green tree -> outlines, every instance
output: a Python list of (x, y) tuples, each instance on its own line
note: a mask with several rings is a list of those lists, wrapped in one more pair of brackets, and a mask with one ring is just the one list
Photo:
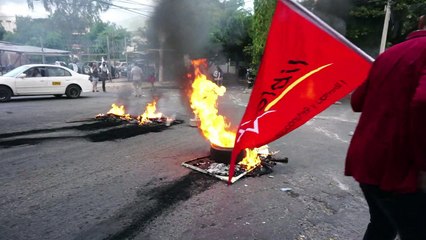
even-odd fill
[[(63, 0), (41, 0), (42, 3), (45, 9), (51, 13), (59, 14), (70, 17), (85, 19), (89, 20), (89, 22), (93, 22), (100, 19), (99, 17), (100, 13), (107, 11), (112, 4), (112, 0)], [(31, 9), (34, 9), (34, 2), (39, 0), (27, 0), (28, 7)]]
[[(379, 50), (385, 14), (384, 10), (387, 0), (349, 0), (345, 1), (339, 0), (305, 0), (301, 2), (305, 7), (323, 20), (336, 30), (346, 36), (349, 40), (372, 56), (376, 56)], [(409, 32), (413, 31), (416, 27), (417, 18), (426, 12), (426, 2), (423, 0), (391, 0), (391, 6), (392, 12), (390, 26), (388, 31), (387, 46), (393, 45), (403, 41)], [(253, 57), (252, 64), (256, 67), (260, 62), (266, 40), (272, 14), (275, 7), (275, 0), (254, 0), (255, 9), (252, 34), (253, 44), (250, 50)]]
[[(385, 12), (383, 10), (388, 0), (354, 0), (354, 5), (350, 12), (350, 17), (348, 21), (348, 30), (347, 37), (357, 45), (369, 53), (374, 56), (378, 54), (378, 49), (380, 44)], [(396, 1), (391, 1), (391, 8), (392, 10), (390, 26), (388, 32), (387, 45), (390, 46), (403, 41), (409, 32), (413, 31), (416, 27), (417, 18), (426, 12), (426, 2), (423, 0), (400, 0)]]
[(269, 32), (269, 28), (274, 10), (275, 10), (276, 0), (254, 0), (254, 13), (252, 27), (251, 35), (252, 41), (252, 46), (248, 49), (251, 53), (252, 57), (252, 66), (256, 73), (258, 65), (259, 66), (264, 49), (268, 32)]
[(124, 50), (124, 44), (125, 46), (124, 40), (130, 38), (130, 33), (124, 28), (113, 23), (96, 22), (92, 27), (90, 31), (86, 36), (86, 39), (89, 44), (88, 46), (92, 48), (91, 51), (93, 53), (107, 53), (108, 49), (107, 50), (108, 45), (107, 41), (109, 41), (109, 49), (111, 54), (111, 58), (116, 59), (120, 58), (120, 56)]
[(43, 43), (43, 46), (48, 48), (67, 49), (67, 41), (63, 40), (67, 38), (62, 37), (64, 36), (59, 32), (53, 31), (48, 27), (53, 24), (49, 18), (45, 19), (32, 19), (28, 17), (16, 17), (16, 28), (15, 33), (7, 34), (4, 40), (16, 43), (28, 45), (39, 46)]
[(232, 59), (238, 63), (249, 57), (248, 52), (244, 50), (251, 45), (251, 38), (249, 34), (252, 22), (252, 16), (250, 12), (242, 8), (244, 1), (238, 0), (234, 0), (232, 1), (224, 1), (222, 7), (217, 15), (217, 22), (211, 34), (211, 40), (210, 38), (213, 53), (210, 55), (217, 56), (222, 55), (227, 59)]
[[(94, 23), (100, 21), (100, 13), (107, 11), (111, 5), (111, 0), (94, 0), (90, 1), (86, 0), (41, 0), (42, 3), (45, 9), (50, 12), (50, 17), (53, 21), (52, 27), (57, 31), (61, 32), (65, 39), (69, 39), (76, 43), (80, 43), (77, 41), (81, 38), (74, 36), (84, 33), (89, 26)], [(28, 6), (30, 9), (34, 9), (34, 0), (27, 0)]]

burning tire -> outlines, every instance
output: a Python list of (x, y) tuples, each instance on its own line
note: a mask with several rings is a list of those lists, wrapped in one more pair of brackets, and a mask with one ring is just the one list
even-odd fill
[(5, 102), (9, 101), (12, 95), (12, 92), (8, 87), (0, 86), (0, 102)]
[(68, 98), (78, 98), (80, 96), (81, 92), (81, 88), (79, 86), (75, 85), (72, 85), (68, 86), (65, 93)]
[[(231, 148), (223, 147), (212, 144), (211, 143), (210, 154), (210, 159), (218, 163), (221, 163), (230, 164), (231, 158), (231, 156), (233, 148)], [(244, 150), (242, 153), (237, 156), (237, 163), (243, 159), (244, 157)]]

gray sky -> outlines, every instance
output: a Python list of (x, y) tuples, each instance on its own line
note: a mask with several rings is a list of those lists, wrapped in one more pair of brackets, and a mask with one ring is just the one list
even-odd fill
[[(129, 11), (112, 6), (107, 12), (101, 14), (101, 18), (103, 21), (107, 21), (118, 24), (131, 30), (141, 26), (154, 9), (143, 5), (143, 4), (150, 5), (154, 5), (156, 0), (132, 0), (136, 4), (131, 4), (123, 3), (123, 1), (117, 1), (113, 0), (113, 4), (126, 8), (131, 8), (131, 11)], [(28, 16), (34, 18), (43, 18), (47, 17), (49, 13), (45, 11), (43, 6), (41, 2), (37, 1), (34, 2), (34, 10), (28, 9), (27, 0), (0, 0), (0, 15), (7, 16)], [(143, 15), (132, 12), (133, 11), (140, 11)]]
[[(156, 0), (128, 0), (124, 1), (120, 0), (113, 0), (113, 4), (123, 7), (127, 8), (131, 8), (132, 11), (137, 11), (141, 12), (143, 15), (122, 9), (116, 7), (112, 7), (106, 12), (101, 14), (101, 19), (104, 21), (108, 21), (122, 26), (130, 30), (134, 30), (144, 25), (144, 23), (147, 18), (145, 15), (151, 15), (153, 8), (148, 7), (143, 5), (155, 5)], [(45, 11), (43, 6), (40, 1), (34, 1), (34, 10), (28, 9), (27, 0), (0, 0), (0, 15), (7, 16), (29, 16), (33, 18), (44, 18), (48, 16), (48, 12)], [(253, 0), (245, 0), (247, 10), (248, 9), (253, 9)], [(126, 2), (134, 2), (134, 4), (124, 3)]]

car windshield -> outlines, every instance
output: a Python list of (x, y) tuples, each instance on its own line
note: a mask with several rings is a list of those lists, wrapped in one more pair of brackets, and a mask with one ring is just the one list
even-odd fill
[(29, 66), (20, 66), (16, 68), (3, 75), (3, 76), (8, 77), (15, 77), (17, 76), (29, 68)]

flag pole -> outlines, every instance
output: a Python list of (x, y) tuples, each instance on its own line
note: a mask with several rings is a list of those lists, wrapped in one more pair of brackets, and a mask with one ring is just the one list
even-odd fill
[(385, 17), (383, 29), (381, 41), (379, 53), (383, 53), (386, 47), (387, 34), (388, 30), (390, 17), (391, 9), (391, 0), (388, 0), (387, 4), (385, 7)]

